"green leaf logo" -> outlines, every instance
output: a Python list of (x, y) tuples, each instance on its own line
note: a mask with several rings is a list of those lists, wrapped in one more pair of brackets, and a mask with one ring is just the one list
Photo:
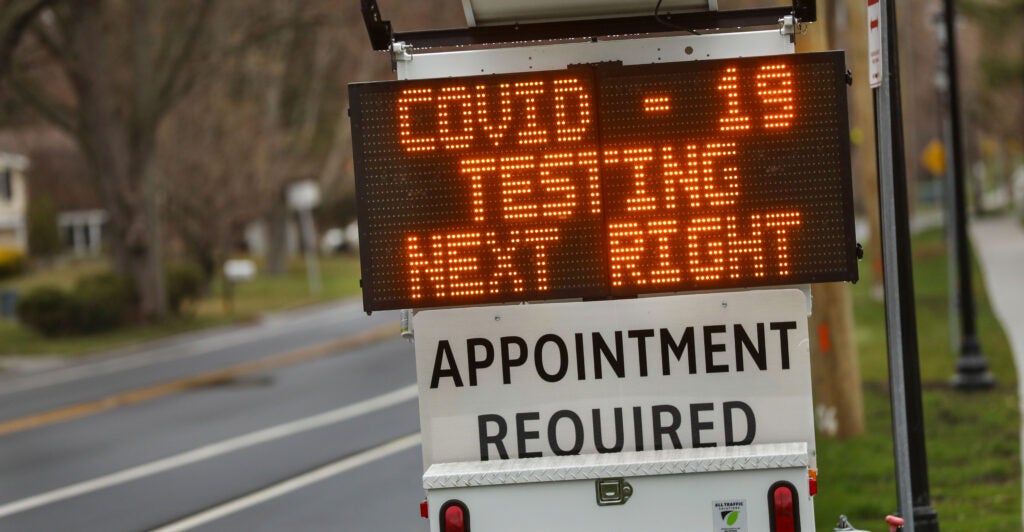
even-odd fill
[(730, 526), (735, 525), (739, 517), (739, 511), (732, 511), (727, 515), (726, 519), (726, 523)]

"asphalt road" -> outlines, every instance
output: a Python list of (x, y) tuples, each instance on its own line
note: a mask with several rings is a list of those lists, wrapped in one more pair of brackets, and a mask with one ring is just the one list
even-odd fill
[(397, 313), (377, 313), (367, 318), (356, 303), (343, 303), (276, 317), (257, 325), (196, 335), (38, 374), (0, 377), (0, 531), (276, 530), (424, 531), (428, 525), (418, 514), (423, 495), (412, 345), (398, 337)]

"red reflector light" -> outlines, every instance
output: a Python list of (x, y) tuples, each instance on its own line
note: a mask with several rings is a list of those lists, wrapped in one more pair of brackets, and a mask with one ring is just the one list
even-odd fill
[(420, 503), (420, 511), (421, 517), (425, 518), (429, 518), (429, 504), (427, 500), (425, 500)]
[(451, 500), (444, 503), (440, 510), (440, 532), (469, 532), (469, 513), (464, 503), (457, 500)]
[(771, 532), (800, 532), (800, 522), (797, 492), (796, 488), (788, 482), (780, 481), (772, 485), (768, 493), (768, 504), (769, 502)]
[(461, 508), (457, 506), (451, 506), (444, 512), (445, 522), (445, 532), (463, 532), (464, 528), (464, 514)]

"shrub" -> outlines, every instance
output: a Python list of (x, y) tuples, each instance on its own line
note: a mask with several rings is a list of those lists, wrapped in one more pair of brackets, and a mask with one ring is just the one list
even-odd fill
[(33, 289), (21, 299), (17, 307), (18, 318), (25, 324), (50, 337), (100, 332), (116, 328), (125, 322), (136, 303), (136, 296), (132, 285), (128, 279), (110, 272), (81, 278), (72, 292), (67, 292), (51, 286), (44, 286)]
[(169, 308), (174, 314), (179, 314), (185, 302), (195, 302), (201, 297), (206, 288), (207, 278), (201, 266), (195, 262), (187, 261), (180, 261), (168, 265), (166, 269), (166, 289)]
[(71, 295), (82, 312), (76, 321), (76, 332), (89, 333), (109, 330), (122, 325), (137, 302), (133, 284), (125, 277), (111, 273), (103, 273), (82, 278), (77, 283)]
[(31, 290), (19, 300), (17, 307), (18, 320), (48, 337), (72, 334), (75, 330), (75, 323), (80, 312), (74, 299), (64, 291), (52, 286), (41, 286)]
[(26, 266), (26, 260), (24, 254), (18, 250), (7, 248), (0, 248), (0, 279), (12, 277), (24, 271)]

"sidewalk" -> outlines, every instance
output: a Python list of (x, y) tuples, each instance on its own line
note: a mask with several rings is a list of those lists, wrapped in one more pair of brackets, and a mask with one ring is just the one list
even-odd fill
[[(990, 303), (1008, 338), (1017, 370), (1018, 394), (1022, 401), (1021, 412), (1024, 419), (1024, 229), (1012, 215), (998, 218), (974, 219), (970, 225), (971, 240), (983, 273), (986, 289)], [(1022, 426), (1022, 463), (1024, 463), (1024, 424)]]
[[(1018, 221), (1009, 215), (998, 218), (974, 219), (970, 226), (972, 243), (984, 275), (985, 284), (990, 302), (1008, 337), (1014, 355), (1019, 377), (1024, 366), (1024, 229)], [(1024, 378), (1018, 378), (1019, 384), (1024, 385)]]

